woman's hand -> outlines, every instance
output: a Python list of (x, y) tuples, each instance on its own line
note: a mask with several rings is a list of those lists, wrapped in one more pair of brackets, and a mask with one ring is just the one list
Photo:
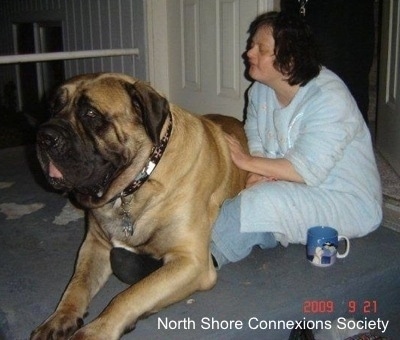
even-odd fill
[(225, 133), (225, 137), (228, 142), (229, 147), (230, 149), (232, 161), (233, 161), (235, 165), (241, 169), (246, 169), (246, 167), (251, 160), (251, 156), (247, 153), (245, 151), (240, 143), (234, 136)]
[(265, 182), (276, 181), (277, 179), (273, 177), (268, 177), (254, 173), (249, 172), (247, 176), (246, 184), (246, 188), (248, 188), (258, 183)]

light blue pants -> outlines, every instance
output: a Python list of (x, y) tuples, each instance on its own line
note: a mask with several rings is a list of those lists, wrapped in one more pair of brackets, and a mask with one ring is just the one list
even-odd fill
[(231, 199), (229, 199), (224, 202), (221, 208), (213, 229), (211, 245), (211, 252), (217, 262), (219, 269), (223, 265), (230, 262), (236, 262), (248, 256), (252, 250), (254, 246), (258, 246), (263, 249), (276, 247), (277, 243), (273, 234), (269, 232), (240, 232), (240, 204), (241, 196), (239, 195)]

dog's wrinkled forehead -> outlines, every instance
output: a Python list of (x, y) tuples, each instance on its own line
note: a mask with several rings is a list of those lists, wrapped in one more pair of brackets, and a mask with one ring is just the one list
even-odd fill
[[(83, 100), (87, 103), (94, 103), (105, 111), (110, 112), (118, 109), (122, 110), (125, 108), (117, 106), (129, 105), (130, 99), (125, 88), (126, 80), (114, 77), (84, 76), (72, 78), (63, 85), (58, 88), (49, 104), (51, 113), (54, 115), (65, 109), (71, 109), (79, 105)], [(135, 81), (128, 82), (133, 85)]]

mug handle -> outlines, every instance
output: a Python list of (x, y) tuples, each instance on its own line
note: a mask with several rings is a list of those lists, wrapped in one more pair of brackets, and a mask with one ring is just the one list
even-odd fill
[(342, 259), (340, 258), (344, 258), (349, 254), (350, 248), (350, 243), (349, 239), (345, 236), (339, 235), (338, 238), (339, 241), (344, 240), (345, 240), (346, 244), (346, 249), (344, 253), (343, 254), (339, 254), (337, 251), (337, 258)]

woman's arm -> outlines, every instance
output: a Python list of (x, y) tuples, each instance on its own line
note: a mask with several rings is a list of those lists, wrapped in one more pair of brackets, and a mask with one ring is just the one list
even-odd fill
[[(262, 180), (263, 176), (266, 181), (271, 180), (280, 180), (304, 183), (304, 179), (299, 175), (291, 163), (291, 162), (284, 158), (271, 159), (262, 157), (252, 156), (246, 153), (237, 139), (229, 135), (225, 135), (231, 151), (231, 156), (234, 163), (240, 168), (254, 174), (262, 176), (257, 182)], [(254, 180), (257, 176), (249, 176)]]

